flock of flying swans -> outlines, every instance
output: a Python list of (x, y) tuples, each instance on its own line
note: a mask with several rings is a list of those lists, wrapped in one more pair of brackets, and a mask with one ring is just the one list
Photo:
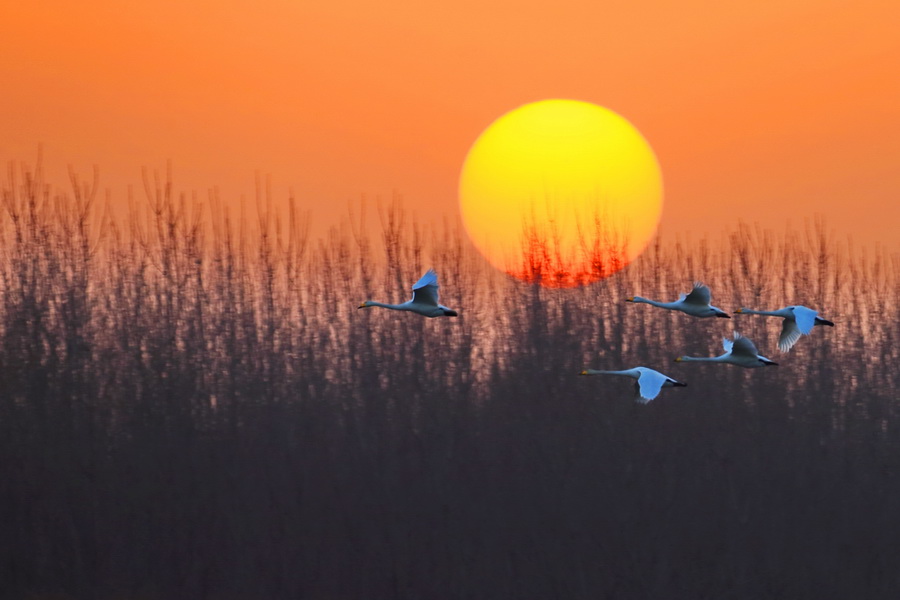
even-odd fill
[[(391, 304), (368, 300), (362, 303), (358, 308), (378, 307), (395, 310), (412, 312), (428, 317), (457, 317), (457, 312), (439, 303), (437, 275), (434, 269), (429, 269), (413, 287), (413, 298), (401, 304)], [(740, 308), (734, 314), (754, 314), (784, 318), (783, 326), (778, 345), (781, 352), (788, 352), (802, 335), (808, 335), (816, 325), (834, 326), (833, 322), (819, 317), (817, 311), (801, 305), (794, 305), (772, 311), (765, 311)], [(723, 338), (724, 354), (712, 357), (699, 357), (683, 356), (676, 358), (675, 362), (703, 362), (726, 363), (748, 368), (779, 365), (778, 363), (760, 355), (754, 342), (735, 331), (732, 339)], [(663, 387), (683, 387), (687, 385), (648, 367), (639, 366), (631, 369), (621, 370), (603, 370), (585, 369), (579, 374), (588, 376), (599, 375), (625, 376), (635, 379), (636, 401), (645, 404), (655, 399)], [(649, 304), (663, 309), (679, 311), (695, 317), (732, 318), (726, 312), (710, 304), (711, 296), (709, 288), (701, 283), (695, 283), (691, 292), (672, 302), (660, 302), (637, 296), (626, 298), (627, 302)]]

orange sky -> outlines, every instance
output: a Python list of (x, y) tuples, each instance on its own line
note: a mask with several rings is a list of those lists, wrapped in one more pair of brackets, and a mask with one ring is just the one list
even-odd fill
[(898, 248), (900, 215), (900, 4), (896, 0), (847, 2), (821, 0), (776, 2), (547, 0), (423, 2), (245, 0), (127, 2), (105, 1), (3, 2), (0, 31), (0, 160), (33, 162), (41, 143), (50, 180), (65, 186), (68, 163), (87, 177), (95, 163), (114, 200), (124, 200), (128, 183), (140, 190), (142, 166), (162, 170), (171, 158), (177, 188), (201, 192), (217, 185), (224, 199), (253, 198), (256, 174), (269, 175), (277, 198), (292, 190), (320, 227), (337, 221), (351, 199), (400, 194), (422, 220), (457, 214), (457, 181), (465, 153), (480, 132), (500, 115), (526, 102), (555, 97), (581, 99), (605, 106), (628, 118), (651, 143), (661, 163), (666, 190), (662, 232), (730, 230), (739, 218), (778, 228), (821, 212), (840, 233)]

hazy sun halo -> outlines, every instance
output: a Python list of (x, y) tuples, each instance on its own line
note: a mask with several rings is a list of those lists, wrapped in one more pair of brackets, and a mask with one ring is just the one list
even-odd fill
[(477, 248), (495, 267), (521, 279), (555, 287), (567, 287), (587, 283), (611, 275), (639, 255), (655, 232), (662, 209), (662, 178), (657, 160), (647, 141), (626, 119), (607, 109), (587, 102), (557, 99), (531, 103), (508, 112), (492, 123), (476, 140), (464, 160), (459, 185), (460, 207), (464, 225)]

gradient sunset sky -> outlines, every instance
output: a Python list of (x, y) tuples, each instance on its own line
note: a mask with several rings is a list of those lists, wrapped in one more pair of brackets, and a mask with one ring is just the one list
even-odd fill
[(641, 131), (658, 155), (665, 187), (662, 233), (731, 229), (740, 219), (779, 229), (820, 213), (839, 234), (898, 248), (900, 210), (900, 2), (782, 1), (778, 2), (545, 0), (428, 2), (171, 1), (117, 2), (4, 2), (0, 24), (0, 160), (33, 163), (40, 144), (49, 181), (65, 186), (67, 164), (87, 177), (96, 163), (114, 201), (124, 201), (129, 183), (141, 190), (141, 167), (162, 170), (171, 159), (177, 189), (204, 194), (215, 185), (225, 201), (254, 196), (256, 173), (270, 176), (276, 200), (292, 191), (320, 227), (337, 222), (351, 200), (399, 193), (421, 221), (456, 215), (459, 169), (472, 142), (496, 117), (522, 104), (546, 98), (572, 98), (600, 104), (624, 116)]

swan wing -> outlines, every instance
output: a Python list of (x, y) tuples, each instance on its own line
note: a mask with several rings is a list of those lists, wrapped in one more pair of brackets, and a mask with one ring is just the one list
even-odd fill
[(438, 301), (439, 295), (438, 288), (437, 275), (434, 269), (429, 269), (413, 287), (413, 294), (412, 303), (433, 306), (438, 306)]
[(733, 341), (727, 337), (722, 340), (723, 347), (726, 352), (731, 352), (733, 347)]
[(809, 334), (815, 325), (815, 319), (817, 315), (817, 311), (804, 306), (793, 306), (792, 310), (797, 327), (802, 334)]
[(692, 291), (684, 297), (684, 303), (693, 304), (704, 306), (709, 304), (711, 300), (711, 292), (707, 286), (699, 282), (695, 282)]
[(656, 398), (659, 394), (664, 384), (667, 380), (666, 376), (658, 372), (651, 369), (643, 369), (637, 381), (638, 401), (649, 402)]
[(801, 331), (796, 320), (792, 318), (784, 318), (782, 329), (778, 344), (779, 350), (782, 352), (788, 352), (794, 344), (798, 341), (801, 336)]
[(735, 333), (731, 352), (733, 356), (744, 356), (756, 359), (758, 355), (758, 350), (753, 342), (749, 339), (737, 333)]

